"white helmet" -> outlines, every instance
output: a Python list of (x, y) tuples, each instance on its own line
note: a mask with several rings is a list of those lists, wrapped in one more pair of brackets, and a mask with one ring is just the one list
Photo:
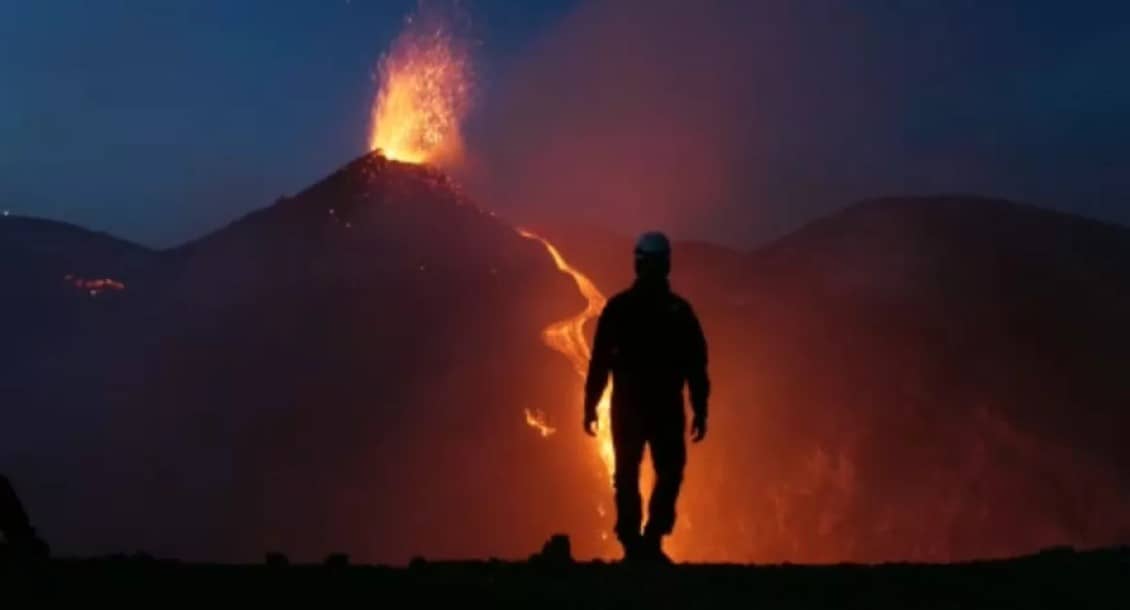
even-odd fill
[(642, 234), (638, 239), (635, 248), (635, 252), (637, 256), (660, 256), (665, 257), (670, 255), (671, 249), (669, 240), (663, 233), (656, 231), (650, 231)]

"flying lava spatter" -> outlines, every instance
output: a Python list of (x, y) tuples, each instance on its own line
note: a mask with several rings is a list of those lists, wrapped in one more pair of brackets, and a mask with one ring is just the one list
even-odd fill
[(421, 12), (406, 19), (406, 27), (380, 61), (378, 68), (379, 88), (372, 110), (369, 149), (379, 152), (389, 159), (410, 163), (441, 164), (458, 160), (462, 152), (461, 122), (469, 109), (472, 96), (473, 75), (469, 47), (453, 32), (452, 19), (437, 12)]

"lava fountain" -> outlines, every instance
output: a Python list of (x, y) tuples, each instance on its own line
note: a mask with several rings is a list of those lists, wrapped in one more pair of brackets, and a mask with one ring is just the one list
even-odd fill
[(410, 163), (450, 164), (462, 156), (461, 122), (469, 109), (472, 95), (473, 72), (469, 46), (454, 32), (453, 19), (437, 12), (422, 12), (407, 18), (405, 28), (378, 63), (379, 89), (372, 108), (369, 147), (371, 151), (378, 151), (389, 159)]

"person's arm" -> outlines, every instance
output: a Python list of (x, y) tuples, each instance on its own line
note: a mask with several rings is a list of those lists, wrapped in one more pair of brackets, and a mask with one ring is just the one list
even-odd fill
[(705, 436), (708, 411), (708, 401), (710, 393), (710, 379), (707, 371), (708, 353), (706, 339), (700, 323), (693, 311), (688, 306), (688, 329), (687, 368), (686, 373), (690, 400), (694, 418), (693, 431), (695, 442), (700, 441)]
[(597, 419), (596, 408), (607, 384), (611, 368), (612, 348), (611, 314), (607, 306), (598, 319), (591, 357), (585, 382), (584, 397), (584, 430), (591, 435), (595, 435), (594, 425)]

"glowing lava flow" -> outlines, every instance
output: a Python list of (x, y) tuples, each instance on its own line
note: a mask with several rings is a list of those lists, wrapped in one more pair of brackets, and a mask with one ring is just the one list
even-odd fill
[(532, 411), (525, 408), (525, 417), (527, 425), (537, 430), (543, 438), (550, 436), (557, 430), (548, 424), (545, 414), (541, 410)]
[[(523, 229), (517, 229), (522, 237), (540, 242), (552, 257), (558, 270), (570, 276), (586, 300), (586, 308), (575, 316), (553, 323), (543, 330), (543, 338), (547, 345), (566, 356), (581, 379), (585, 379), (591, 351), (585, 336), (584, 328), (587, 322), (598, 317), (603, 309), (607, 299), (588, 277), (569, 265), (557, 248), (544, 238)], [(610, 382), (598, 405), (598, 430), (599, 456), (604, 465), (610, 484), (615, 464), (609, 416), (611, 387)]]
[(460, 123), (469, 108), (473, 78), (470, 54), (466, 46), (453, 32), (451, 19), (439, 13), (428, 13), (408, 18), (405, 29), (379, 63), (379, 91), (372, 110), (370, 141), (370, 150), (379, 150), (386, 158), (409, 163), (440, 163), (457, 159), (462, 153)]

